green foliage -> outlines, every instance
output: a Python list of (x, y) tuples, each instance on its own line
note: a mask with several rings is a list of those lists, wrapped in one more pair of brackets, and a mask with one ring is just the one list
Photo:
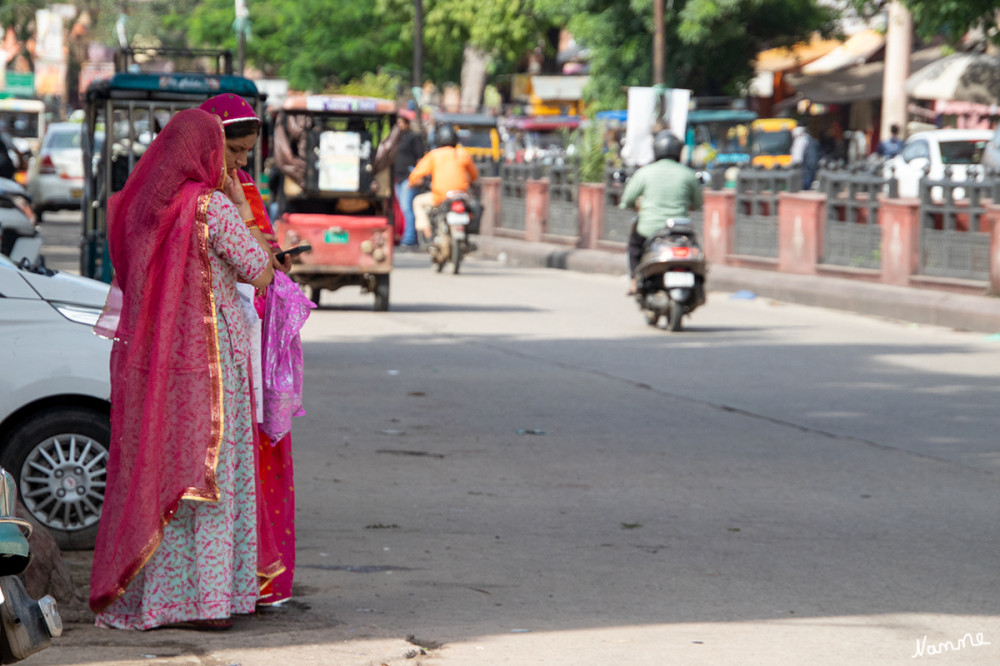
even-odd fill
[(578, 134), (577, 141), (579, 156), (579, 172), (580, 182), (598, 183), (603, 181), (606, 160), (603, 149), (603, 134), (602, 125), (594, 120), (590, 120)]
[[(408, 45), (402, 32), (404, 17), (394, 20), (378, 14), (373, 3), (348, 0), (327, 0), (305, 3), (288, 0), (250, 0), (251, 35), (246, 44), (246, 62), (261, 69), (268, 75), (288, 78), (293, 88), (304, 90), (322, 90), (355, 79), (384, 66), (408, 69), (412, 39)], [(237, 36), (233, 28), (234, 13), (232, 0), (205, 0), (186, 7), (166, 10), (162, 16), (163, 25), (172, 28), (183, 26), (191, 47), (237, 49)]]
[(377, 73), (367, 72), (359, 78), (351, 80), (345, 84), (330, 87), (325, 92), (350, 95), (374, 97), (395, 100), (406, 87), (406, 82), (397, 74), (381, 71)]
[[(24, 42), (33, 34), (36, 11), (44, 8), (48, 4), (43, 0), (0, 0), (0, 26), (12, 28), (19, 41)], [(23, 53), (27, 56), (27, 50)]]
[[(774, 46), (789, 45), (806, 38), (814, 31), (833, 32), (835, 12), (813, 0), (674, 0), (665, 18), (666, 52), (666, 82), (668, 86), (692, 89), (696, 95), (738, 95), (743, 86), (754, 75), (753, 60), (760, 50)], [(538, 0), (552, 16), (564, 17), (578, 42), (590, 48), (592, 82), (586, 94), (598, 109), (625, 108), (627, 86), (646, 86), (652, 84), (652, 0)]]
[[(439, 81), (459, 81), (465, 45), (470, 45), (481, 49), (490, 55), (490, 71), (495, 74), (513, 71), (515, 65), (542, 40), (544, 33), (554, 24), (535, 6), (543, 0), (507, 0), (503, 2), (484, 2), (480, 0), (424, 0), (424, 72), (426, 77)], [(407, 48), (412, 51), (413, 20), (414, 16), (412, 0), (375, 0), (376, 11), (381, 15), (402, 17), (404, 38)]]
[[(992, 33), (990, 38), (995, 42), (1000, 42), (1000, 34), (997, 30), (997, 12), (1000, 6), (996, 0), (901, 0), (912, 14), (915, 32), (925, 40), (940, 35), (944, 36), (951, 45), (957, 44), (970, 29), (983, 28)], [(853, 0), (854, 7), (862, 14), (870, 16), (885, 9), (888, 3), (886, 0)]]

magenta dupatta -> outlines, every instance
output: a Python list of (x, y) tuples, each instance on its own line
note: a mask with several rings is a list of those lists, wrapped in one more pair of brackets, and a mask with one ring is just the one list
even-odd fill
[(212, 192), (222, 186), (224, 175), (224, 135), (219, 119), (203, 111), (192, 109), (179, 112), (149, 146), (122, 190), (110, 199), (108, 217), (110, 257), (116, 272), (105, 313), (95, 330), (102, 334), (114, 330), (111, 370), (112, 432), (106, 491), (91, 574), (90, 606), (96, 613), (118, 598), (162, 541), (163, 528), (183, 499), (217, 501), (215, 468), (223, 431), (222, 383), (209, 258), (206, 210)]

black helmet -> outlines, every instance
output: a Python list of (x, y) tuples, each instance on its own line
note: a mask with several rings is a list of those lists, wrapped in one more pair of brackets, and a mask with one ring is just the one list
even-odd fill
[(655, 135), (653, 145), (654, 160), (669, 159), (679, 162), (683, 146), (683, 142), (668, 130), (662, 130)]
[(457, 143), (457, 137), (452, 127), (448, 125), (443, 125), (438, 128), (436, 136), (436, 142), (438, 146), (449, 146), (454, 147)]

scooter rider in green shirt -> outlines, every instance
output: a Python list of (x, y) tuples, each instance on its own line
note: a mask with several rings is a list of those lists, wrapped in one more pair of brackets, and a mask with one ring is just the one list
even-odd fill
[(656, 133), (653, 144), (654, 162), (637, 170), (628, 181), (623, 192), (619, 208), (639, 208), (638, 221), (631, 229), (628, 244), (629, 272), (633, 277), (628, 295), (633, 295), (637, 288), (634, 272), (639, 262), (646, 239), (664, 227), (667, 219), (674, 217), (686, 217), (689, 210), (699, 210), (703, 205), (701, 186), (694, 171), (679, 163), (683, 143), (667, 129)]

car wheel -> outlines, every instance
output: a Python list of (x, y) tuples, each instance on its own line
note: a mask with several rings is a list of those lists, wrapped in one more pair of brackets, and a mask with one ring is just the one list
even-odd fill
[(104, 500), (110, 437), (110, 422), (108, 416), (98, 411), (84, 408), (44, 410), (18, 426), (9, 439), (0, 457), (0, 464), (17, 479), (20, 499), (32, 516), (48, 529), (60, 547), (65, 550), (86, 550), (94, 547), (101, 510)]

